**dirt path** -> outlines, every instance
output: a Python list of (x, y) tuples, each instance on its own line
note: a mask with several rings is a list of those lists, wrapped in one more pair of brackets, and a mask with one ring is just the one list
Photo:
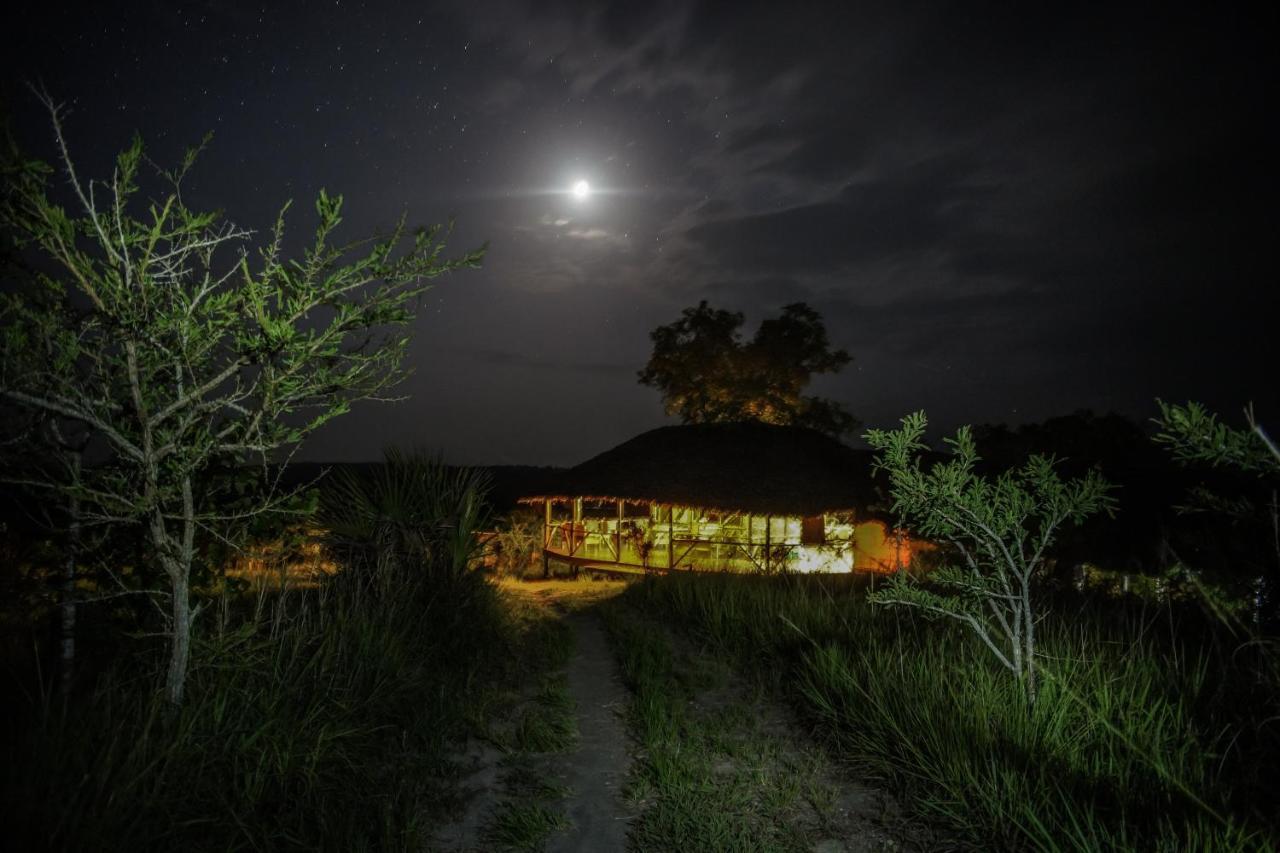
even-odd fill
[[(473, 744), (463, 758), (458, 790), (463, 804), (453, 825), (440, 830), (436, 849), (452, 851), (548, 851), (555, 853), (625, 853), (630, 845), (639, 851), (703, 850), (850, 853), (936, 849), (923, 834), (911, 828), (891, 798), (835, 765), (763, 686), (747, 681), (732, 665), (650, 615), (605, 601), (621, 591), (621, 585), (551, 583), (523, 584), (510, 591), (558, 631), (562, 653), (541, 670), (531, 669), (522, 690), (509, 696), (491, 722), (487, 740)], [(637, 709), (629, 732), (626, 714), (634, 703)], [(628, 654), (615, 655), (610, 633)], [(635, 798), (630, 804), (623, 797), (624, 785)]]
[(608, 625), (623, 652), (620, 663), (635, 694), (632, 735), (640, 746), (632, 785), (642, 808), (630, 832), (637, 853), (680, 851), (730, 851), (741, 853), (856, 853), (932, 849), (930, 844), (920, 844), (890, 796), (848, 773), (805, 735), (803, 729), (765, 684), (750, 679), (728, 658), (700, 645), (644, 610), (625, 606), (610, 612)]
[(627, 738), (622, 717), (631, 697), (619, 679), (615, 660), (598, 617), (590, 612), (578, 612), (565, 617), (574, 630), (575, 652), (567, 667), (568, 691), (575, 703), (579, 736), (576, 748), (557, 762), (563, 783), (573, 792), (563, 805), (572, 828), (549, 838), (547, 849), (553, 853), (601, 853), (625, 850), (628, 825), (631, 816), (624, 806), (621, 792), (629, 769)]
[(626, 851), (630, 814), (624, 806), (621, 793), (630, 768), (629, 743), (623, 716), (631, 697), (620, 679), (596, 606), (625, 588), (621, 583), (550, 582), (503, 583), (514, 607), (531, 607), (556, 626), (569, 646), (563, 667), (531, 668), (522, 687), (504, 697), (484, 730), (470, 740), (456, 758), (458, 806), (448, 824), (437, 827), (430, 849), (444, 851), (539, 851), (607, 853)]

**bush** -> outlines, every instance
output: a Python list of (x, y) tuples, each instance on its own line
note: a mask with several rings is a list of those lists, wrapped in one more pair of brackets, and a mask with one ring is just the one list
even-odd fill
[(523, 579), (529, 571), (542, 545), (542, 523), (536, 515), (529, 511), (517, 511), (510, 514), (499, 526), (495, 538), (496, 550), (496, 567), (501, 574), (517, 579)]

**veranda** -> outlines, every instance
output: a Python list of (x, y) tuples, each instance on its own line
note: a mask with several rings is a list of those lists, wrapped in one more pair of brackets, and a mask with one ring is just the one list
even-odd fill
[(577, 567), (594, 565), (632, 571), (686, 569), (773, 573), (782, 572), (809, 572), (892, 571), (909, 561), (909, 544), (900, 534), (892, 533), (878, 519), (857, 520), (853, 512), (833, 512), (807, 517), (756, 513), (610, 498), (544, 498), (543, 562), (555, 559)]

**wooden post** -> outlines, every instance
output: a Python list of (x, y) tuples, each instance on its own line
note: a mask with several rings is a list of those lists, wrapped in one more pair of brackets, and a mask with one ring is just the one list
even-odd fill
[(544, 503), (544, 539), (542, 552), (543, 578), (546, 579), (549, 577), (549, 562), (548, 549), (550, 545), (551, 537), (551, 526), (552, 516), (551, 499), (546, 499)]
[[(579, 547), (584, 546), (586, 538), (585, 527), (583, 523), (583, 498), (575, 498), (574, 503), (574, 517), (571, 534), (571, 554), (575, 554)], [(572, 575), (575, 580), (578, 578), (581, 565), (577, 562), (571, 562)], [(581, 539), (578, 538), (581, 531)]]
[(764, 566), (764, 570), (767, 575), (770, 571), (771, 555), (771, 515), (765, 514), (765, 543)]
[(668, 505), (668, 562), (667, 569), (671, 570), (675, 569), (674, 560), (674, 505)]
[(622, 543), (623, 507), (623, 501), (620, 497), (617, 501), (617, 527), (615, 532), (616, 542), (616, 558), (619, 563), (623, 563), (622, 554)]
[[(572, 521), (570, 532), (570, 544), (569, 542), (570, 555), (575, 554), (578, 548), (582, 543), (579, 539), (579, 532), (583, 527), (583, 502), (581, 498), (574, 498), (573, 503)], [(581, 539), (585, 542), (585, 534)]]

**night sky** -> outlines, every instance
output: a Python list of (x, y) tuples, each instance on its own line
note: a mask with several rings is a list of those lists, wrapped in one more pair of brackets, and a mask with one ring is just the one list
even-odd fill
[[(855, 363), (815, 387), (875, 426), (923, 406), (938, 424), (1036, 420), (1086, 407), (1150, 418), (1156, 397), (1202, 400), (1234, 416), (1248, 399), (1280, 430), (1275, 374), (1276, 203), (1275, 13), (1253, 18), (1240, 3), (1190, 13), (1112, 4), (930, 4), (765, 4), (343, 3), (45, 5), (6, 24), (3, 98), (26, 149), (51, 157), (47, 126), (22, 81), (39, 81), (74, 108), (67, 128), (83, 172), (99, 175), (136, 129), (163, 163), (212, 129), (216, 139), (189, 183), (188, 201), (225, 210), (235, 222), (262, 230), (290, 197), (299, 240), (312, 225), (309, 202), (320, 186), (347, 196), (346, 237), (388, 227), (404, 209), (419, 223), (457, 218), (456, 249), (491, 241), (485, 269), (452, 276), (433, 291), (417, 323), (407, 403), (363, 406), (315, 436), (303, 455), (322, 460), (373, 459), (386, 443), (440, 448), (455, 462), (573, 464), (664, 421), (658, 394), (634, 381), (649, 352), (648, 331), (701, 300), (747, 314), (746, 331), (790, 301), (810, 302)], [(580, 179), (598, 191), (580, 201), (568, 189)]]

